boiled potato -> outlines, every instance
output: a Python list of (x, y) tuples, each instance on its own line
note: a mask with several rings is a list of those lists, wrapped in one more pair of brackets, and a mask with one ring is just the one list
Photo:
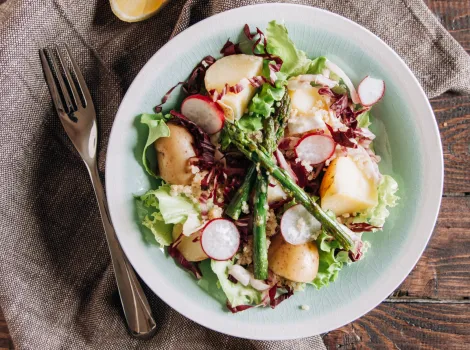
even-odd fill
[[(180, 241), (176, 247), (187, 261), (194, 262), (201, 261), (207, 259), (208, 257), (202, 249), (200, 242), (201, 230), (195, 232), (189, 236), (182, 235)], [(173, 239), (174, 241), (179, 238), (182, 231), (182, 224), (176, 224), (173, 229)]]
[(337, 216), (348, 213), (354, 213), (376, 206), (378, 202), (378, 197), (377, 188), (373, 180), (367, 178), (363, 172), (350, 157), (338, 157), (331, 162), (323, 178), (320, 189), (321, 205), (322, 209), (327, 210), (332, 210)]
[(317, 87), (307, 86), (303, 86), (302, 88), (294, 90), (289, 90), (289, 94), (291, 98), (292, 109), (297, 109), (301, 113), (307, 113), (314, 107), (322, 109), (328, 110), (328, 106), (322, 96), (318, 92), (319, 89)]
[[(221, 58), (208, 68), (205, 77), (205, 85), (207, 92), (214, 89), (221, 93), (226, 84), (233, 86), (240, 82), (243, 78), (250, 78), (261, 74), (263, 63), (263, 59), (255, 56), (241, 54), (237, 54)], [(256, 89), (250, 85), (237, 94), (231, 93), (227, 93), (218, 103), (224, 111), (225, 117), (230, 121), (238, 120), (243, 115), (256, 91)]]
[(193, 176), (189, 163), (189, 159), (196, 156), (193, 146), (194, 142), (194, 138), (184, 127), (170, 123), (167, 124), (170, 130), (170, 136), (168, 137), (159, 138), (155, 143), (155, 148), (157, 152), (157, 155), (159, 171), (160, 176), (167, 182), (171, 184), (184, 185), (190, 184)]
[(315, 242), (309, 242), (297, 245), (291, 245), (285, 241), (281, 234), (277, 234), (272, 240), (268, 252), (268, 258), (269, 268), (275, 273), (280, 276), (295, 282), (310, 282), (314, 280), (318, 272), (319, 260), (319, 253)]

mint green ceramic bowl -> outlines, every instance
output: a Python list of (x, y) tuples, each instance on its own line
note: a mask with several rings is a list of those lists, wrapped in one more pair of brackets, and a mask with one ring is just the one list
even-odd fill
[[(121, 104), (112, 131), (107, 154), (106, 185), (111, 217), (124, 250), (137, 272), (155, 293), (178, 312), (206, 327), (235, 336), (254, 339), (289, 339), (309, 336), (332, 330), (354, 320), (378, 305), (401, 283), (416, 263), (430, 238), (439, 209), (443, 178), (442, 150), (437, 125), (429, 103), (416, 78), (397, 54), (377, 37), (362, 27), (342, 17), (319, 9), (297, 5), (265, 4), (240, 8), (219, 14), (194, 25), (173, 39), (155, 54), (136, 77)], [(373, 244), (365, 259), (343, 269), (335, 283), (319, 291), (310, 286), (274, 309), (254, 309), (236, 314), (229, 313), (220, 301), (204, 291), (189, 274), (181, 269), (157, 247), (146, 244), (136, 219), (133, 196), (151, 187), (151, 183), (139, 163), (141, 144), (145, 137), (136, 127), (136, 116), (143, 112), (150, 112), (167, 90), (177, 82), (185, 79), (195, 64), (208, 54), (216, 56), (228, 37), (236, 41), (245, 23), (262, 28), (272, 19), (284, 21), (294, 42), (310, 56), (324, 55), (343, 68), (356, 85), (363, 76), (370, 75), (384, 79), (387, 87), (385, 97), (374, 109), (374, 130), (377, 136), (376, 151), (383, 158), (380, 167), (383, 173), (393, 175), (399, 183), (400, 204), (391, 210), (391, 214), (382, 232), (364, 235)], [(303, 311), (298, 307), (303, 304), (310, 305), (310, 311)]]

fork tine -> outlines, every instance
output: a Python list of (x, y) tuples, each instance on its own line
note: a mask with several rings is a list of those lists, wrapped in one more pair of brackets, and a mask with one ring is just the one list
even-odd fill
[[(57, 79), (58, 80), (60, 89), (64, 98), (65, 106), (67, 109), (67, 113), (69, 113), (75, 110), (74, 104), (73, 103), (71, 99), (66, 85), (64, 81), (62, 76), (62, 72), (55, 56), (49, 49), (44, 49), (45, 52), (49, 58), (52, 64), (53, 70), (55, 71)], [(64, 69), (65, 71), (65, 67), (63, 67)]]
[(51, 70), (43, 49), (40, 49), (39, 52), (43, 69), (46, 79), (47, 84), (55, 107), (58, 113), (66, 111), (65, 110), (61, 100), (56, 84), (54, 80), (53, 74)]
[(73, 57), (69, 48), (67, 44), (64, 44), (69, 59), (72, 64), (73, 69), (75, 76), (76, 76), (79, 87), (84, 97), (85, 107), (89, 105), (89, 104), (93, 104), (91, 96), (86, 84), (86, 83), (76, 62)]
[(59, 59), (59, 61), (64, 71), (66, 76), (66, 80), (68, 84), (71, 89), (74, 101), (77, 108), (78, 109), (82, 108), (81, 98), (77, 90), (73, 79), (67, 66), (64, 58), (58, 46), (54, 45), (55, 50)]

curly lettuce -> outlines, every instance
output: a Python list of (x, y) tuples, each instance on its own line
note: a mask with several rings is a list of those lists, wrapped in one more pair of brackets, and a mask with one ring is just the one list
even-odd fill
[(380, 183), (378, 187), (378, 204), (374, 207), (366, 210), (360, 213), (353, 219), (353, 223), (367, 223), (374, 226), (381, 227), (384, 225), (386, 219), (390, 213), (388, 209), (389, 207), (393, 207), (397, 205), (399, 198), (396, 194), (398, 190), (398, 185), (396, 181), (391, 176), (387, 175), (383, 175)]
[(279, 80), (273, 85), (266, 83), (262, 85), (261, 91), (256, 94), (251, 101), (248, 110), (249, 114), (252, 118), (259, 117), (268, 118), (274, 111), (274, 103), (280, 101), (284, 95), (285, 91), (284, 82)]
[[(136, 198), (136, 207), (138, 216), (143, 225), (151, 231), (157, 243), (163, 246), (168, 246), (173, 242), (172, 233), (174, 224), (179, 224), (188, 225), (196, 227), (200, 226), (199, 215), (199, 211), (189, 199), (182, 195), (172, 196), (170, 193), (170, 185), (164, 185), (155, 190), (150, 190), (141, 196)], [(191, 231), (191, 226), (186, 228)]]
[(341, 247), (338, 241), (335, 240), (323, 229), (316, 241), (319, 253), (319, 266), (317, 275), (311, 284), (312, 284), (318, 289), (328, 285), (336, 280), (339, 272), (343, 267), (345, 263), (351, 262), (346, 251), (340, 251), (336, 254), (336, 249), (340, 249)]
[(268, 39), (267, 46), (267, 51), (271, 54), (281, 57), (283, 61), (281, 69), (281, 73), (284, 73), (288, 77), (306, 73), (309, 69), (312, 61), (308, 59), (304, 51), (297, 49), (295, 45), (288, 35), (288, 30), (284, 25), (280, 24), (275, 21), (270, 21), (266, 29), (266, 35)]
[(143, 113), (140, 119), (141, 123), (147, 125), (149, 129), (147, 140), (143, 149), (142, 158), (142, 163), (147, 173), (155, 178), (160, 179), (160, 178), (153, 169), (157, 168), (155, 164), (150, 164), (156, 161), (156, 157), (155, 155), (151, 157), (147, 155), (147, 151), (150, 151), (149, 146), (153, 144), (157, 140), (162, 137), (170, 137), (170, 130), (166, 124), (166, 120), (170, 117), (161, 113), (153, 114), (149, 114)]
[(233, 262), (229, 260), (227, 261), (219, 261), (211, 260), (211, 266), (212, 270), (217, 276), (220, 286), (225, 294), (229, 303), (230, 303), (231, 307), (236, 307), (242, 305), (259, 305), (262, 301), (262, 293), (258, 291), (250, 286), (244, 286), (240, 283), (235, 283), (231, 282), (228, 278), (228, 270), (233, 264)]

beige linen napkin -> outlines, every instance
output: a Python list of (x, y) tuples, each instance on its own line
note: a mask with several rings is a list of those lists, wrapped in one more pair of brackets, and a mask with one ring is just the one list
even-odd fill
[[(0, 305), (7, 320), (13, 341), (18, 349), (287, 349), (325, 349), (319, 336), (292, 341), (269, 342), (244, 340), (223, 335), (199, 326), (171, 309), (147, 289), (147, 293), (159, 326), (156, 336), (148, 341), (132, 339), (126, 330), (105, 240), (93, 192), (84, 166), (65, 134), (53, 109), (39, 61), (38, 49), (50, 43), (65, 42), (72, 48), (90, 88), (97, 109), (100, 134), (99, 153), (100, 172), (104, 171), (106, 146), (113, 119), (124, 93), (145, 62), (169, 39), (197, 21), (223, 10), (262, 1), (210, 0), (173, 0), (156, 16), (144, 22), (131, 24), (123, 23), (113, 16), (107, 0), (67, 1), (7, 0), (16, 2), (7, 13), (4, 4), (0, 16), (4, 21), (0, 25), (0, 289)], [(303, 0), (295, 2), (324, 8), (352, 19), (370, 29), (395, 49), (407, 62), (423, 85), (429, 96), (435, 96), (445, 91), (470, 92), (470, 58), (442, 27), (421, 0)]]

